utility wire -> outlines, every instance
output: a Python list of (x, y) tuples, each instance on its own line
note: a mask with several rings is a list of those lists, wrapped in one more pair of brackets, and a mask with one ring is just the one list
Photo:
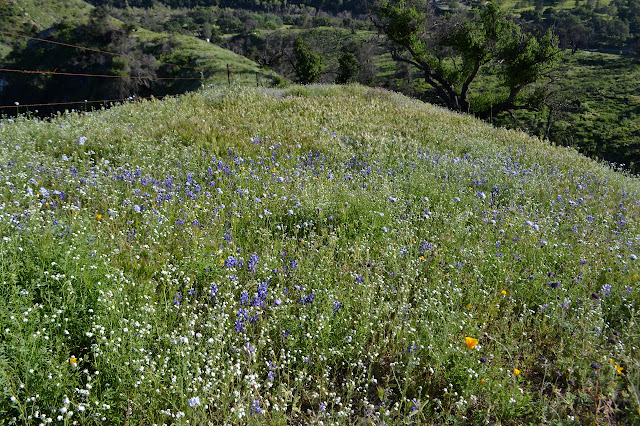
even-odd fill
[(138, 79), (161, 80), (201, 80), (201, 78), (190, 77), (157, 77), (135, 76), (102, 75), (100, 74), (71, 73), (64, 72), (48, 71), (30, 70), (8, 69), (0, 68), (0, 72), (9, 72), (29, 74), (54, 75), (73, 76), (93, 77), (112, 78)]
[(105, 100), (77, 101), (62, 102), (50, 103), (26, 104), (27, 105), (12, 105), (0, 106), (0, 109), (27, 107), (53, 106), (58, 105), (84, 104), (93, 103), (99, 103), (120, 102), (137, 100), (160, 99), (167, 97), (172, 95), (165, 95), (166, 96), (133, 97), (118, 99)]
[[(91, 48), (65, 43), (49, 40), (18, 34), (0, 30), (0, 34), (2, 34), (17, 37), (49, 43), (78, 49), (96, 52), (110, 55), (123, 57), (129, 59), (136, 59), (129, 55), (128, 55), (106, 51), (98, 49)], [(182, 65), (175, 64), (173, 63), (163, 62), (164, 64), (178, 67), (191, 69), (195, 70), (199, 70), (198, 68)]]

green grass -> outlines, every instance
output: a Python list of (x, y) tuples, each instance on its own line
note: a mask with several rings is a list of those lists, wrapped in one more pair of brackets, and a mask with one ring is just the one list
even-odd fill
[(548, 126), (548, 108), (539, 113), (517, 113), (512, 117), (503, 116), (498, 118), (494, 123), (512, 126), (528, 127), (530, 132), (551, 139), (554, 143), (574, 147), (586, 155), (605, 159), (624, 165), (636, 173), (640, 172), (638, 161), (640, 154), (640, 98), (634, 94), (640, 81), (640, 64), (624, 56), (594, 52), (579, 51), (574, 56), (567, 52), (561, 61), (558, 72), (559, 77), (551, 88), (554, 95), (550, 100), (556, 109), (550, 126)]
[(11, 48), (10, 46), (0, 43), (0, 60), (2, 59), (10, 53), (12, 49)]
[(40, 31), (50, 27), (54, 24), (63, 20), (74, 21), (79, 21), (86, 20), (93, 6), (81, 0), (8, 0), (8, 3), (17, 7), (20, 13), (16, 17), (21, 25), (35, 25)]
[(200, 84), (228, 85), (228, 79), (227, 64), (231, 71), (231, 82), (241, 85), (270, 85), (275, 74), (260, 68), (255, 62), (216, 45), (194, 37), (154, 33), (146, 30), (140, 30), (136, 32), (136, 36), (140, 43), (144, 45), (146, 49), (154, 53), (155, 47), (171, 39), (179, 45), (167, 56), (157, 55), (160, 62), (183, 64), (197, 68), (196, 72), (183, 69), (179, 70), (178, 76), (185, 76), (190, 75), (199, 76), (200, 72), (205, 77), (203, 81), (195, 85), (187, 83), (180, 91), (197, 89)]
[[(84, 1), (78, 0), (2, 0), (0, 3), (0, 11), (4, 12), (0, 21), (0, 30), (11, 32), (19, 34), (31, 33), (32, 29), (40, 31), (50, 27), (55, 23), (65, 20), (74, 21), (85, 21), (93, 7)], [(7, 36), (0, 35), (0, 60), (12, 50), (11, 44), (15, 41)]]
[[(386, 91), (358, 86), (297, 86), (289, 89), (213, 88), (162, 101), (129, 103), (103, 112), (63, 114), (51, 120), (3, 119), (0, 126), (0, 238), (0, 379), (3, 391), (0, 415), (9, 425), (51, 420), (55, 423), (173, 424), (354, 424), (638, 422), (640, 369), (638, 350), (640, 182), (565, 148), (552, 147), (539, 140)], [(479, 344), (466, 346), (465, 337), (476, 338)]]
[[(535, 9), (535, 2), (518, 0), (502, 0), (498, 2), (503, 10), (519, 15), (518, 12)], [(563, 0), (555, 2), (544, 2), (544, 7), (546, 8), (551, 7), (556, 10), (571, 10), (576, 8), (576, 0)], [(599, 0), (599, 7), (607, 7), (611, 2), (611, 0)], [(589, 3), (588, 1), (578, 0), (577, 5), (581, 6)]]

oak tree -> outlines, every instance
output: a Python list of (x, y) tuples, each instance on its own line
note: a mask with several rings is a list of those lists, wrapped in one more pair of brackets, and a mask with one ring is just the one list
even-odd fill
[[(438, 14), (427, 0), (378, 0), (373, 9), (372, 19), (377, 27), (391, 42), (393, 59), (414, 66), (434, 90), (437, 97), (449, 108), (457, 111), (470, 112), (482, 117), (510, 110), (535, 108), (540, 98), (540, 92), (526, 93), (526, 89), (545, 77), (552, 68), (558, 55), (557, 39), (550, 31), (543, 34), (526, 33), (519, 25), (507, 18), (493, 1), (481, 4), (470, 11), (463, 11), (447, 14)], [(478, 76), (484, 71), (489, 71), (498, 77), (502, 87), (500, 99), (472, 104), (469, 96), (470, 90), (479, 86)]]

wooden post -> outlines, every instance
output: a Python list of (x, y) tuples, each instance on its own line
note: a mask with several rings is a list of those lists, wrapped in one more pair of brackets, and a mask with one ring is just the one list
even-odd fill
[(228, 83), (229, 87), (231, 84), (231, 72), (229, 64), (227, 64)]

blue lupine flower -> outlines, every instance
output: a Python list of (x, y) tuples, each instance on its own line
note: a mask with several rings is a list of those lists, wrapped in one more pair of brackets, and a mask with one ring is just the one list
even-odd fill
[(419, 408), (419, 403), (418, 399), (414, 398), (412, 400), (413, 403), (410, 409), (412, 410), (410, 411), (417, 411)]
[(253, 403), (251, 405), (251, 415), (256, 415), (261, 413), (262, 411), (262, 409), (260, 407), (260, 402), (258, 399), (254, 399)]
[(224, 263), (224, 267), (227, 269), (231, 269), (237, 267), (239, 264), (239, 262), (237, 258), (233, 256), (229, 256), (225, 262)]
[(303, 297), (301, 299), (300, 303), (305, 304), (309, 304), (313, 302), (315, 298), (315, 297), (314, 293), (310, 293), (310, 294)]
[(173, 303), (174, 306), (180, 306), (181, 302), (183, 298), (183, 296), (181, 292), (177, 292), (177, 293), (174, 298)]
[(252, 356), (255, 351), (255, 346), (250, 344), (249, 342), (246, 342), (244, 346), (245, 351)]
[(267, 287), (267, 283), (265, 282), (261, 282), (258, 287), (257, 295), (260, 300), (265, 301), (266, 301), (268, 288)]
[(611, 285), (606, 284), (604, 285), (603, 285), (600, 291), (601, 294), (606, 297), (609, 296), (611, 291), (612, 287)]
[(210, 298), (214, 300), (217, 298), (218, 288), (216, 284), (214, 283), (212, 283), (210, 287)]
[(276, 368), (275, 364), (273, 362), (269, 361), (268, 362), (268, 367), (269, 371), (267, 377), (269, 381), (273, 381), (276, 375), (276, 372), (274, 371)]
[(253, 274), (255, 271), (258, 265), (259, 257), (257, 254), (253, 253), (250, 258), (247, 265), (248, 270)]
[(245, 331), (244, 324), (244, 320), (242, 319), (236, 319), (234, 326), (236, 331), (239, 332)]

